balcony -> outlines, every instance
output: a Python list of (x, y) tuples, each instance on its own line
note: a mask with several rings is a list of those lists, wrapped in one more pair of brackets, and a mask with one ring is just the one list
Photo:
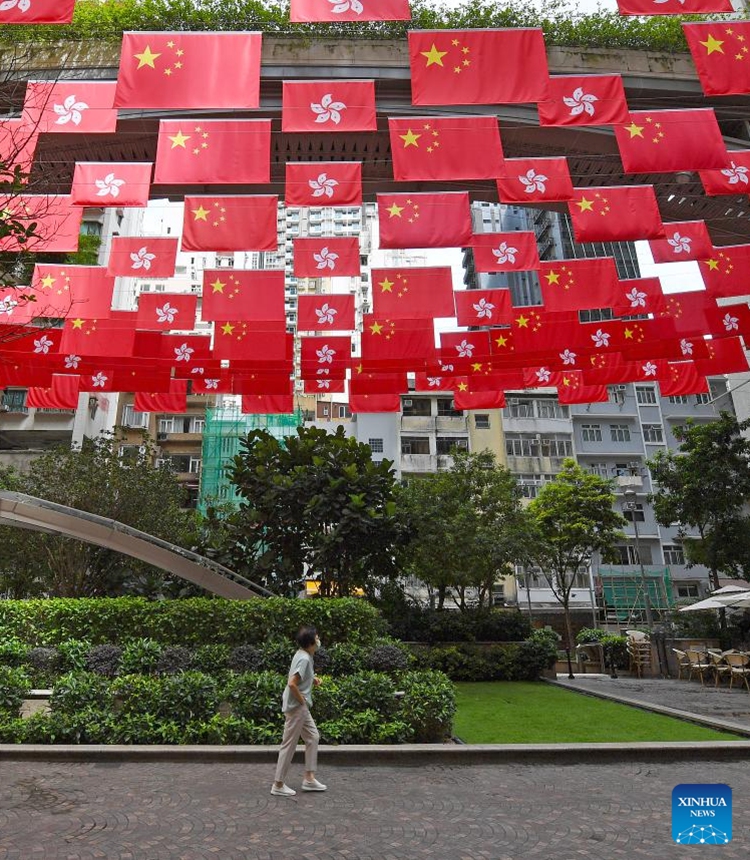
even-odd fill
[(467, 419), (464, 415), (456, 416), (438, 415), (435, 420), (436, 422), (435, 426), (437, 431), (458, 432), (467, 430)]
[[(437, 472), (439, 468), (438, 456), (430, 454), (402, 454), (400, 458), (400, 467), (402, 473), (422, 473), (424, 474)], [(447, 457), (444, 459), (453, 459)]]
[(401, 422), (402, 431), (412, 431), (431, 432), (436, 430), (436, 416), (424, 416), (402, 415)]

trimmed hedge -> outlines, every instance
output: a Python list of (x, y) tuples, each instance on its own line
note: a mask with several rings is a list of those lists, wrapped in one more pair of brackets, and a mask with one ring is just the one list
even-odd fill
[(530, 620), (518, 610), (506, 609), (492, 609), (464, 611), (427, 609), (416, 606), (408, 606), (395, 617), (387, 618), (391, 635), (405, 641), (432, 643), (453, 642), (517, 642), (527, 639), (531, 633)]
[(453, 681), (528, 681), (537, 680), (550, 663), (550, 652), (546, 645), (535, 642), (520, 642), (483, 646), (471, 643), (433, 646), (429, 648), (415, 647), (416, 667), (423, 670), (437, 670), (445, 674)]
[(318, 628), (325, 643), (350, 642), (369, 644), (383, 631), (384, 625), (376, 609), (364, 601), (350, 598), (319, 600), (304, 600), (277, 598), (251, 599), (244, 601), (215, 598), (196, 598), (156, 602), (134, 597), (65, 599), (67, 598), (0, 601), (0, 626), (5, 640), (12, 639), (31, 646), (56, 646), (71, 640), (86, 640), (92, 645), (122, 645), (133, 639), (150, 638), (163, 645), (195, 647), (221, 644), (234, 647), (267, 642), (269, 638), (284, 639), (288, 644), (302, 624), (312, 624)]

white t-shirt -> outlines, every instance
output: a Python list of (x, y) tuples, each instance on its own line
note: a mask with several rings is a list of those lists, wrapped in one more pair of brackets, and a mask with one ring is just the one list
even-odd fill
[[(300, 680), (297, 686), (307, 702), (308, 707), (312, 707), (312, 692), (314, 677), (314, 663), (312, 655), (300, 648), (295, 654), (292, 660), (288, 676), (290, 680), (295, 674), (299, 674)], [(284, 689), (282, 701), (282, 711), (286, 713), (300, 706), (299, 702), (293, 695), (288, 685)]]

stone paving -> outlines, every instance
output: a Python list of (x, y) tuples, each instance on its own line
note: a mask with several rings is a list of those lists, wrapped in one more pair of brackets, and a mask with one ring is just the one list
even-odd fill
[[(320, 769), (319, 776), (330, 785), (327, 794), (298, 794), (293, 800), (269, 795), (273, 766), (266, 764), (172, 763), (81, 763), (2, 762), (0, 785), (0, 860), (246, 860), (577, 860), (684, 860), (687, 850), (671, 842), (671, 791), (676, 784), (687, 782), (727, 782), (734, 790), (734, 839), (726, 847), (690, 848), (690, 855), (717, 854), (724, 860), (746, 860), (750, 852), (750, 822), (745, 814), (750, 796), (750, 769), (745, 762), (647, 764), (634, 761), (616, 764), (590, 762), (568, 766), (553, 764), (401, 767), (337, 765)], [(289, 782), (298, 786), (302, 769), (296, 762)]]

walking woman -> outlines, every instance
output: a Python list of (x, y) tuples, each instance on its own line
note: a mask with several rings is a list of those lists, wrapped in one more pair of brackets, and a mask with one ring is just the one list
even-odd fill
[(286, 777), (298, 742), (301, 736), (305, 745), (305, 770), (302, 791), (325, 791), (328, 787), (315, 779), (319, 733), (310, 712), (312, 701), (312, 688), (320, 683), (314, 674), (313, 656), (321, 644), (316, 629), (310, 626), (300, 628), (296, 638), (298, 649), (292, 660), (288, 677), (288, 683), (283, 693), (282, 710), (285, 715), (285, 725), (274, 781), (271, 790), (271, 795), (293, 797), (297, 792), (285, 784)]

